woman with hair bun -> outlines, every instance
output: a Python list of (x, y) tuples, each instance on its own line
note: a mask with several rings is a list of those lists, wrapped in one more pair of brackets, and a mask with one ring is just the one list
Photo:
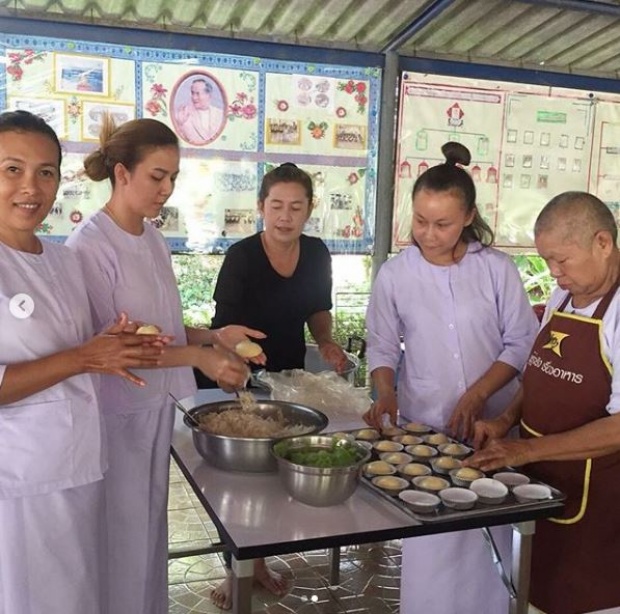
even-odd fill
[[(156, 327), (173, 338), (161, 356), (161, 368), (140, 372), (147, 385), (139, 391), (105, 377), (102, 382), (102, 408), (106, 426), (110, 466), (105, 478), (106, 501), (109, 539), (109, 611), (115, 614), (163, 614), (168, 612), (167, 581), (167, 507), (170, 448), (175, 413), (168, 392), (180, 398), (196, 393), (191, 367), (197, 368), (224, 387), (243, 387), (249, 375), (248, 367), (231, 349), (249, 337), (263, 337), (262, 333), (234, 325), (217, 331), (184, 327), (179, 294), (167, 244), (160, 232), (144, 219), (156, 217), (173, 192), (180, 162), (178, 138), (166, 125), (154, 119), (137, 119), (116, 127), (109, 116), (105, 116), (98, 149), (86, 157), (84, 164), (87, 176), (96, 181), (111, 180), (112, 194), (105, 206), (74, 230), (66, 244), (79, 255), (84, 270), (95, 327), (99, 330), (105, 328), (118, 310), (126, 310), (136, 320)], [(263, 361), (263, 355), (252, 360)]]
[[(497, 416), (512, 398), (518, 387), (517, 376), (523, 369), (537, 331), (537, 323), (516, 268), (509, 256), (491, 247), (494, 235), (477, 210), (474, 181), (463, 167), (470, 163), (470, 152), (460, 143), (448, 142), (441, 148), (446, 162), (428, 169), (417, 179), (412, 192), (413, 215), (412, 224), (413, 245), (382, 265), (373, 287), (367, 313), (368, 364), (377, 398), (365, 417), (368, 423), (380, 429), (386, 414), (394, 424), (399, 413), (401, 421), (423, 423), (442, 433), (447, 431), (463, 439), (471, 438), (476, 418)], [(403, 544), (401, 595), (401, 613), (430, 612), (473, 614), (495, 614), (508, 611), (509, 596), (496, 569), (481, 530), (474, 530), (405, 540)], [(510, 562), (510, 527), (497, 527), (491, 530), (505, 562)], [(400, 363), (398, 385), (394, 375)], [(401, 338), (405, 344), (401, 361)]]

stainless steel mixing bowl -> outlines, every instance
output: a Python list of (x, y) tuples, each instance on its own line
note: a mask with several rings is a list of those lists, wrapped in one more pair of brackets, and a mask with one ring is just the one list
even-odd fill
[[(245, 438), (216, 435), (191, 425), (188, 419), (184, 416), (184, 422), (192, 431), (194, 445), (203, 458), (220, 469), (234, 471), (261, 472), (277, 471), (277, 462), (271, 451), (271, 444), (282, 438)], [(328, 425), (328, 419), (322, 412), (305, 406), (282, 401), (266, 400), (257, 400), (255, 412), (266, 417), (273, 416), (279, 410), (289, 425), (303, 425), (309, 428), (309, 433), (319, 433)], [(190, 414), (198, 420), (204, 414), (233, 409), (241, 411), (239, 402), (234, 400), (213, 402), (198, 406), (190, 410)]]
[[(339, 504), (347, 500), (353, 493), (359, 484), (362, 465), (371, 457), (371, 452), (355, 441), (348, 444), (360, 450), (360, 458), (355, 464), (343, 467), (318, 468), (296, 464), (279, 456), (273, 451), (277, 460), (280, 478), (287, 492), (295, 499), (309, 505), (317, 507), (324, 507)], [(333, 440), (331, 436), (308, 435), (292, 438), (287, 441), (290, 447), (309, 448), (332, 447)]]

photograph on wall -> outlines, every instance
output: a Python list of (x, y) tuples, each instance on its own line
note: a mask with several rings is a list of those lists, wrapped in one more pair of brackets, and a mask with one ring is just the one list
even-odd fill
[(116, 126), (120, 125), (135, 118), (135, 106), (129, 105), (112, 104), (100, 102), (89, 102), (85, 101), (83, 104), (82, 124), (82, 135), (84, 140), (90, 141), (94, 141), (98, 140), (105, 113), (108, 114)]
[(364, 150), (367, 148), (366, 139), (366, 127), (362, 125), (342, 124), (336, 123), (334, 131), (334, 147), (341, 149)]
[(184, 74), (174, 86), (171, 97), (171, 118), (176, 131), (180, 138), (192, 145), (200, 146), (208, 144), (216, 140), (224, 129), (227, 120), (226, 111), (228, 105), (226, 93), (222, 85), (212, 74), (205, 71), (192, 71)]
[(30, 98), (10, 98), (6, 107), (11, 110), (21, 110), (28, 111), (44, 119), (54, 130), (60, 139), (66, 138), (65, 109), (65, 102), (61, 100)]
[(247, 209), (227, 208), (224, 212), (224, 228), (225, 236), (229, 238), (236, 237), (243, 237), (252, 234), (256, 231), (257, 213), (256, 208), (252, 209)]
[(301, 121), (294, 119), (278, 119), (268, 118), (266, 121), (266, 141), (269, 144), (296, 145), (301, 145)]
[(69, 54), (61, 54), (55, 53), (54, 58), (55, 68), (54, 72), (55, 78), (55, 91), (61, 93), (69, 93), (86, 94), (96, 96), (109, 96), (109, 58)]

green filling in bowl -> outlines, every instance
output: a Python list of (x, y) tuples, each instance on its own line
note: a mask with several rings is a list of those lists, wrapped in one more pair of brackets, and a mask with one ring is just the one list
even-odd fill
[(274, 450), (277, 455), (295, 464), (312, 467), (326, 468), (337, 467), (342, 467), (354, 465), (364, 457), (365, 452), (357, 447), (353, 447), (342, 442), (334, 441), (329, 448), (312, 446), (302, 447), (291, 447), (285, 439), (274, 446)]

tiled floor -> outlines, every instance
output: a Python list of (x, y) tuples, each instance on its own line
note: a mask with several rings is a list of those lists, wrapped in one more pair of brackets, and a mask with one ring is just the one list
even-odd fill
[[(329, 586), (329, 558), (327, 550), (316, 551), (275, 557), (269, 560), (270, 566), (289, 580), (290, 590), (283, 598), (277, 598), (261, 589), (254, 592), (253, 610), (267, 614), (389, 614), (398, 612), (400, 572), (400, 542), (392, 542), (343, 548), (341, 552), (340, 585)], [(217, 614), (222, 611), (211, 603), (209, 593), (226, 575), (219, 553), (170, 559), (169, 565), (169, 614)], [(218, 540), (217, 531), (173, 460), (171, 468), (169, 516), (169, 548), (172, 556), (207, 547)]]

